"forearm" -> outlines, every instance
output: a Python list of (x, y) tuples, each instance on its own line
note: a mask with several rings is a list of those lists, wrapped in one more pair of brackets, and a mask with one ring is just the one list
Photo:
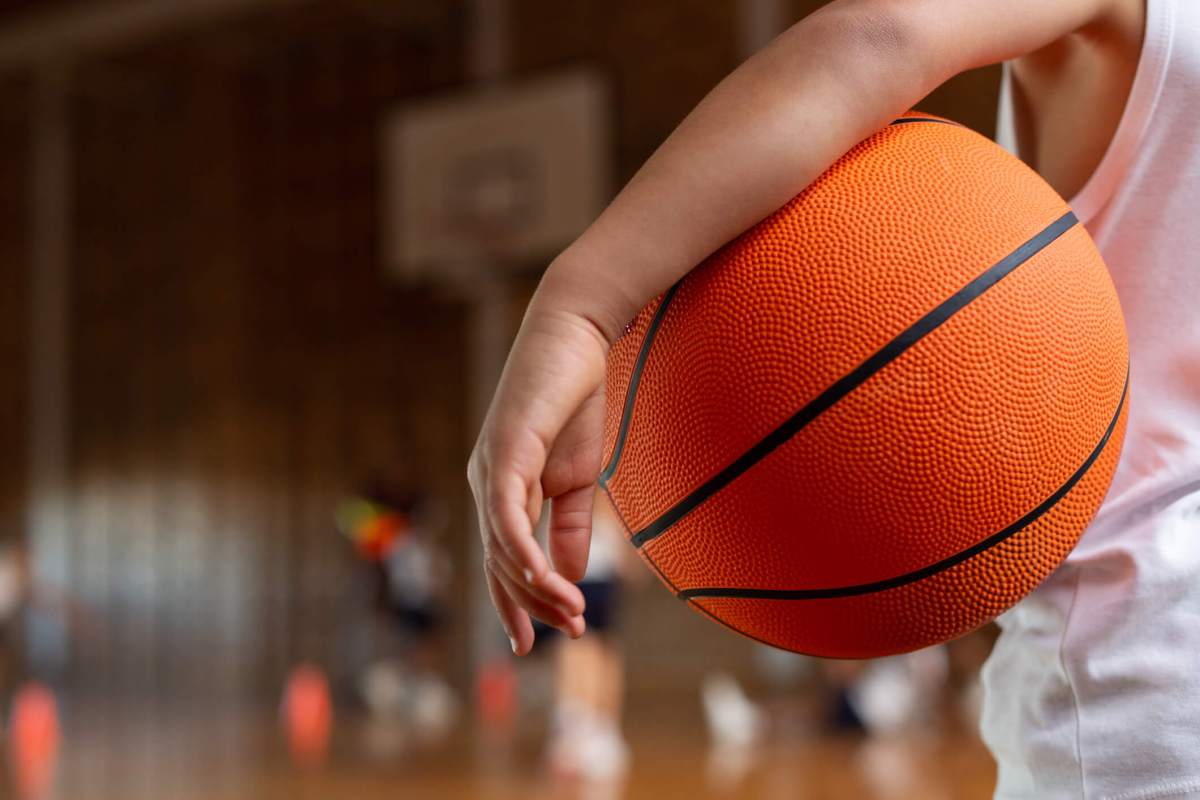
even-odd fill
[(611, 340), (636, 311), (718, 248), (784, 204), (814, 180), (843, 153), (924, 95), (934, 79), (905, 37), (905, 31), (886, 20), (853, 23), (844, 15), (819, 13), (794, 27), (723, 80), (668, 138), (590, 228), (552, 264), (538, 298), (539, 304), (569, 308), (590, 320)]
[(551, 265), (531, 310), (566, 311), (588, 321), (605, 340), (611, 341), (638, 310), (718, 248), (786, 203), (851, 148), (959, 71), (1032, 51), (1106, 17), (1114, 3), (1108, 0), (838, 0), (797, 24), (723, 80), (668, 138), (590, 228)]

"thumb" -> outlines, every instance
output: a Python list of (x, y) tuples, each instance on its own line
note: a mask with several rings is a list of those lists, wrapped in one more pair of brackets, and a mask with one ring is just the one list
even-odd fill
[(602, 388), (598, 388), (584, 403), (559, 437), (549, 458), (542, 485), (545, 494), (551, 498), (549, 529), (549, 546), (551, 558), (557, 571), (571, 581), (581, 580), (586, 569), (593, 519), (593, 506), (601, 463), (604, 427), (605, 399)]
[(572, 583), (582, 580), (586, 571), (591, 534), (593, 509), (596, 487), (595, 483), (566, 492), (552, 499), (549, 532), (549, 543), (551, 558), (556, 570)]

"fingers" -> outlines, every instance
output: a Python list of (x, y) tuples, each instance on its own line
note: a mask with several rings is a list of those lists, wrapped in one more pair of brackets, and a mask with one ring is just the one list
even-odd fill
[(532, 649), (534, 634), (530, 618), (530, 613), (575, 639), (582, 635), (586, 627), (581, 613), (571, 616), (537, 598), (505, 572), (494, 559), (490, 559), (485, 567), (489, 593), (510, 641), (513, 652), (518, 655), (525, 655)]
[(534, 638), (533, 630), (528, 614), (516, 604), (506, 592), (499, 580), (488, 566), (485, 566), (485, 574), (490, 597), (509, 639), (513, 652), (518, 655), (524, 655), (531, 649)]
[[(581, 617), (584, 604), (582, 592), (563, 576), (551, 571), (532, 533), (533, 522), (526, 516), (522, 519), (518, 514), (488, 513), (485, 509), (499, 510), (494, 501), (482, 501), (480, 488), (490, 485), (477, 465), (472, 465), (472, 488), (476, 495), (481, 537), (484, 543), (486, 577), (491, 598), (515, 652), (519, 655), (529, 653), (534, 637), (530, 614), (573, 637), (581, 636), (585, 626)], [(533, 572), (519, 554), (528, 552), (530, 547), (541, 562), (540, 575)], [(508, 531), (507, 537), (499, 535), (501, 530)]]
[(544, 603), (555, 607), (569, 618), (582, 613), (583, 605), (582, 593), (573, 583), (551, 569), (541, 548), (533, 533), (533, 522), (521, 506), (514, 502), (504, 503), (493, 505), (495, 512), (488, 515), (486, 522), (492, 537), (498, 545), (494, 557), (512, 582), (520, 585), (524, 592), (531, 594)]
[(514, 578), (501, 569), (493, 572), (510, 598), (529, 614), (534, 617), (572, 637), (576, 637), (582, 633), (583, 627), (582, 611), (575, 613), (564, 611), (559, 607), (547, 602), (536, 595), (518, 579)]
[(486, 510), (487, 522), (492, 534), (510, 560), (519, 568), (517, 573), (524, 576), (527, 583), (549, 571), (549, 565), (533, 533), (534, 521), (525, 507), (526, 491), (517, 476), (513, 475), (507, 480), (491, 480), (487, 489)]
[[(495, 573), (510, 590), (510, 594), (531, 614), (546, 623), (559, 628), (567, 620), (583, 613), (584, 601), (581, 590), (558, 573), (547, 572), (540, 582), (528, 583), (517, 568), (500, 555), (491, 558)], [(531, 598), (529, 604), (524, 601), (525, 597)]]
[(569, 491), (554, 498), (551, 503), (549, 535), (549, 545), (551, 561), (564, 578), (571, 581), (581, 581), (586, 571), (591, 534), (595, 493), (595, 486), (591, 485)]
[(542, 489), (552, 498), (549, 532), (549, 545), (551, 560), (555, 568), (572, 581), (582, 580), (586, 569), (592, 526), (592, 517), (597, 478), (601, 467), (605, 400), (602, 390), (598, 388), (583, 404), (555, 442), (542, 475)]

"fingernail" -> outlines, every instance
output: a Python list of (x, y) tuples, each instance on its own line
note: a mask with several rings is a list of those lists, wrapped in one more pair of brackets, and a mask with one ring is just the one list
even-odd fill
[(529, 568), (525, 568), (523, 572), (524, 578), (527, 584), (532, 584), (534, 580), (534, 575), (533, 571)]
[(509, 639), (511, 648), (513, 653), (516, 654), (518, 645), (516, 639), (510, 636)]

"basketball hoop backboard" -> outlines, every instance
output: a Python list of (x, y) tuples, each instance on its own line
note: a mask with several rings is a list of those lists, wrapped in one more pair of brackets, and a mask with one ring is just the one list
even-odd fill
[(550, 259), (593, 221), (609, 198), (611, 169), (609, 105), (606, 88), (594, 72), (576, 71), (518, 85), (485, 89), (422, 101), (401, 109), (384, 124), (384, 255), (389, 272), (403, 279), (429, 278), (446, 268), (521, 266)]

